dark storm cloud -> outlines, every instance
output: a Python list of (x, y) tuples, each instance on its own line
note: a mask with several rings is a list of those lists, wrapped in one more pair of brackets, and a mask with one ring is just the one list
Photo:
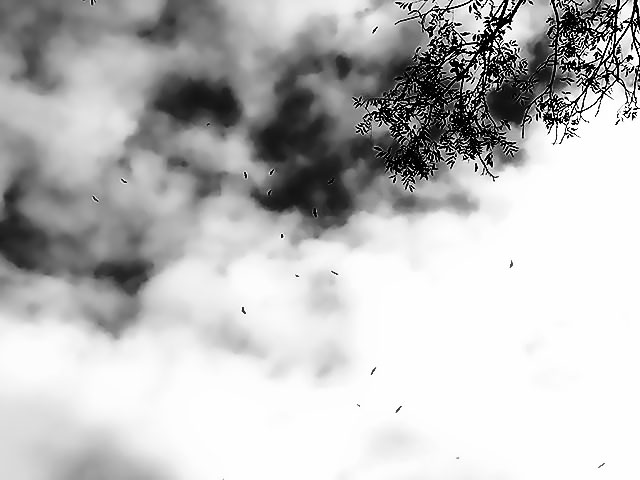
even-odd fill
[(122, 291), (130, 295), (136, 295), (140, 289), (150, 278), (152, 274), (153, 263), (136, 257), (129, 260), (110, 260), (99, 262), (93, 271), (93, 276), (97, 279), (106, 279)]
[(242, 116), (242, 107), (231, 85), (223, 80), (214, 81), (207, 78), (174, 73), (168, 75), (160, 81), (157, 89), (150, 102), (153, 108), (168, 115), (182, 124), (200, 123), (204, 125), (208, 121), (214, 122), (225, 128), (230, 128), (237, 124)]
[(351, 72), (353, 63), (350, 57), (346, 55), (342, 54), (338, 54), (335, 58), (335, 67), (338, 78), (341, 80), (345, 79), (349, 74)]
[[(338, 130), (341, 116), (352, 112), (351, 97), (358, 94), (352, 85), (344, 82), (348, 79), (359, 89), (358, 77), (376, 77), (368, 94), (376, 94), (391, 86), (393, 80), (409, 63), (409, 59), (395, 58), (385, 62), (374, 62), (342, 54), (307, 52), (305, 57), (290, 61), (273, 88), (276, 98), (273, 110), (266, 120), (252, 127), (251, 134), (257, 159), (268, 164), (279, 164), (277, 178), (270, 180), (269, 185), (254, 188), (252, 195), (265, 209), (277, 212), (295, 210), (308, 217), (311, 210), (317, 208), (319, 217), (313, 220), (315, 225), (322, 229), (343, 225), (358, 208), (359, 196), (375, 178), (385, 174), (383, 163), (374, 157), (370, 138), (355, 134), (355, 129), (346, 133)], [(319, 76), (327, 81), (325, 85), (333, 83), (339, 85), (340, 94), (344, 96), (344, 110), (332, 111), (323, 99), (321, 90), (306, 79)], [(348, 185), (344, 174), (352, 170), (352, 181)], [(271, 196), (264, 193), (269, 189), (273, 190)]]
[(30, 271), (37, 270), (46, 264), (44, 257), (49, 246), (49, 237), (45, 231), (37, 226), (22, 212), (20, 204), (24, 196), (24, 187), (17, 180), (12, 182), (3, 194), (4, 211), (0, 225), (0, 254), (9, 262), (18, 268)]

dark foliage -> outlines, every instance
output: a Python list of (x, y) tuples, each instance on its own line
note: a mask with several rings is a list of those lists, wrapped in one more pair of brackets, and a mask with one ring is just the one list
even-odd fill
[[(640, 12), (638, 0), (595, 1), (587, 6), (574, 0), (551, 0), (546, 38), (533, 47), (533, 65), (520, 56), (520, 48), (515, 40), (506, 41), (504, 35), (525, 3), (533, 4), (532, 0), (503, 0), (499, 3), (487, 0), (469, 0), (440, 6), (431, 0), (395, 3), (409, 15), (398, 22), (416, 20), (429, 40), (425, 47), (416, 49), (412, 61), (389, 90), (378, 96), (354, 97), (354, 106), (367, 111), (355, 130), (362, 135), (371, 135), (373, 124), (386, 127), (393, 138), (393, 144), (385, 148), (375, 145), (376, 156), (385, 162), (385, 167), (394, 183), (399, 175), (406, 189), (414, 190), (416, 177), (428, 181), (443, 163), (452, 168), (458, 160), (476, 162), (476, 171), (494, 178), (494, 154), (514, 156), (519, 147), (505, 135), (513, 123), (519, 122), (523, 139), (525, 128), (534, 118), (542, 121), (549, 132), (555, 131), (555, 142), (576, 136), (577, 128), (586, 113), (596, 106), (596, 116), (604, 97), (609, 97), (615, 85), (625, 94), (625, 102), (618, 113), (618, 121), (637, 116), (637, 94)], [(483, 25), (477, 32), (465, 31), (462, 24), (453, 19), (453, 13), (467, 12)], [(626, 17), (621, 10), (626, 7)]]

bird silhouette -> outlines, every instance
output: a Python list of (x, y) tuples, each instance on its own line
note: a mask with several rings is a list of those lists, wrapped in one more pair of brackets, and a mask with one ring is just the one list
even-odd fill
[(247, 311), (246, 313), (245, 307), (242, 307), (241, 309), (242, 313), (246, 315)]
[(127, 184), (128, 182), (123, 178), (120, 179), (123, 184)]
[(395, 413), (398, 413), (402, 407), (403, 406), (399, 406), (396, 410)]
[(459, 459), (461, 457), (456, 457), (456, 459)]
[(514, 265), (513, 261), (511, 259), (509, 268), (512, 268)]
[(315, 218), (319, 217), (318, 216), (317, 210), (315, 207), (312, 209), (312, 213)]
[(474, 172), (477, 172), (478, 170), (478, 164), (476, 163), (474, 167)]
[(374, 367), (371, 371), (370, 375), (374, 375), (373, 374), (376, 370), (377, 367)]
[(244, 173), (244, 178), (247, 179), (248, 177), (246, 170)]
[(602, 463), (602, 464), (597, 467), (600, 468), (606, 464), (604, 463)]
[(357, 404), (358, 407), (360, 407), (360, 404)]
[(372, 33), (373, 34), (377, 31), (378, 27), (377, 25), (373, 30)]
[(332, 270), (331, 269), (331, 273), (332, 273), (337, 276), (338, 274), (338, 273)]
[(329, 185), (333, 184), (335, 180), (335, 178), (333, 177), (326, 183)]
[(297, 274), (295, 274), (295, 277), (299, 278), (299, 275)]
[(275, 168), (273, 169), (271, 169), (269, 173), (269, 175), (273, 175), (274, 171), (275, 173)]
[(94, 195), (92, 195), (92, 199), (97, 203), (99, 203), (99, 199)]
[(210, 126), (211, 125), (210, 122), (206, 122), (208, 123), (205, 125)]
[(281, 238), (284, 238), (284, 234), (282, 232), (281, 234)]
[(271, 188), (269, 191), (268, 189), (267, 195), (270, 196), (271, 196), (272, 192)]

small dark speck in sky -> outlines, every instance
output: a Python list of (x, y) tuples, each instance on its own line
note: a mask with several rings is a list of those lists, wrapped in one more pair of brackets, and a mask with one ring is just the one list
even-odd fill
[(396, 410), (395, 413), (398, 413), (402, 407), (403, 406), (399, 406)]
[(299, 278), (299, 275), (297, 274), (295, 274), (295, 277)]
[(377, 367), (374, 367), (371, 371), (370, 375), (374, 375), (373, 374), (376, 370)]
[(358, 407), (360, 407), (360, 404), (357, 404)]
[(602, 464), (597, 467), (600, 468), (606, 464), (604, 463), (602, 463)]
[(282, 237), (280, 238), (284, 238), (284, 234), (282, 232), (280, 236)]
[(92, 199), (97, 203), (99, 203), (99, 199), (94, 195), (92, 195)]
[(241, 310), (243, 314), (246, 314), (247, 313), (244, 306), (243, 308), (242, 306)]
[(334, 183), (335, 179), (336, 178), (332, 178), (327, 182), (328, 185), (332, 185), (330, 184)]
[(209, 126), (212, 124), (209, 122), (208, 121), (206, 125)]
[(512, 268), (514, 265), (513, 261), (511, 259), (509, 268)]
[(247, 179), (248, 177), (246, 170), (244, 173), (244, 178)]
[(318, 216), (317, 210), (315, 207), (312, 209), (312, 213), (315, 218), (319, 217)]
[(128, 183), (127, 180), (126, 180), (123, 178), (120, 179), (123, 184), (127, 184)]
[(332, 273), (337, 276), (338, 274), (338, 273), (332, 270), (331, 269), (331, 273)]
[(377, 31), (378, 27), (377, 25), (373, 30), (372, 33), (373, 34)]
[(272, 190), (270, 190), (272, 189), (268, 190), (267, 194), (269, 197), (272, 193)]
[(273, 169), (271, 169), (269, 173), (269, 175), (273, 175), (274, 171), (275, 173), (275, 168)]
[(456, 457), (457, 461), (460, 457)]

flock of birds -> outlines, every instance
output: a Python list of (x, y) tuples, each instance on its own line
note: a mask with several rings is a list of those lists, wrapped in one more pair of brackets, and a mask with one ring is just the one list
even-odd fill
[[(312, 215), (316, 218), (318, 218), (318, 213), (315, 207), (312, 210)], [(327, 184), (330, 185), (334, 183), (336, 177), (332, 177), (332, 178), (328, 180)], [(93, 202), (99, 203), (99, 199), (94, 195), (92, 195)], [(246, 309), (243, 305), (241, 309), (242, 314), (246, 315), (247, 313)], [(269, 172), (270, 177), (275, 173), (275, 168), (272, 168)], [(245, 179), (248, 179), (248, 173), (244, 170), (243, 175)], [(127, 184), (128, 182), (126, 179), (122, 178), (120, 180), (123, 184)], [(510, 262), (509, 268), (512, 268), (514, 265), (513, 259)], [(375, 367), (371, 370), (370, 375), (373, 375), (377, 367)], [(331, 273), (337, 276), (339, 275), (336, 271), (330, 270)], [(395, 413), (398, 413), (402, 407), (402, 405), (395, 410)], [(284, 238), (284, 233), (280, 233), (280, 238)], [(272, 189), (268, 190), (268, 195), (271, 195)], [(296, 279), (297, 278), (301, 277), (297, 274), (295, 274)], [(359, 407), (360, 407), (360, 404), (355, 404)], [(211, 125), (208, 122), (207, 125)], [(458, 459), (460, 457), (455, 457)], [(605, 464), (603, 463), (601, 466)]]

